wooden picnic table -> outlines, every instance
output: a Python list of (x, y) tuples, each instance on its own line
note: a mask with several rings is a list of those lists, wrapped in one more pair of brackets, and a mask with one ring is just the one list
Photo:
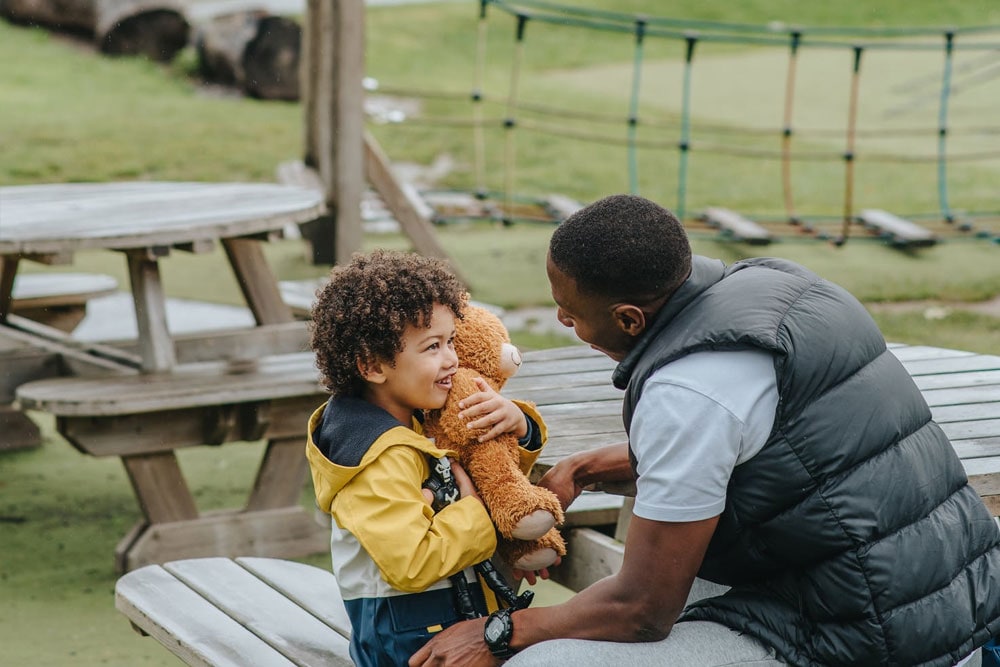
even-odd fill
[(141, 370), (148, 372), (169, 370), (175, 362), (166, 316), (165, 296), (160, 277), (159, 260), (175, 249), (198, 253), (210, 250), (220, 242), (256, 321), (261, 324), (292, 321), (292, 313), (282, 299), (276, 279), (265, 258), (259, 242), (280, 231), (285, 225), (314, 219), (323, 212), (322, 195), (309, 189), (271, 184), (223, 183), (128, 182), (124, 183), (30, 185), (0, 188), (0, 323), (9, 323), (14, 279), (21, 259), (51, 264), (68, 264), (77, 250), (106, 249), (122, 251), (126, 257), (139, 330)]
[[(889, 348), (911, 375), (930, 406), (933, 417), (949, 437), (974, 487), (994, 516), (1000, 515), (1000, 356), (927, 346), (914, 346), (890, 343)], [(505, 386), (504, 393), (537, 402), (549, 428), (550, 440), (535, 466), (538, 474), (571, 453), (626, 440), (621, 418), (622, 393), (611, 385), (611, 374), (616, 364), (606, 356), (587, 347), (580, 345), (527, 353), (521, 369)]]
[[(116, 587), (116, 605), (140, 631), (152, 635), (188, 664), (212, 666), (253, 664), (350, 665), (345, 649), (350, 630), (332, 573), (290, 561), (247, 558), (200, 558), (143, 567), (122, 577)], [(950, 438), (975, 487), (995, 516), (1000, 506), (1000, 357), (933, 347), (892, 344), (890, 348), (916, 380), (935, 417)], [(505, 385), (504, 394), (535, 401), (549, 426), (550, 440), (536, 466), (536, 475), (571, 453), (625, 440), (621, 419), (622, 393), (609, 383), (615, 362), (585, 346), (573, 346), (525, 353), (521, 371)], [(606, 529), (598, 531), (590, 525), (624, 524), (615, 510), (564, 526), (569, 555), (552, 572), (552, 579), (577, 591), (618, 570), (625, 546)], [(628, 485), (607, 490), (622, 494), (635, 493)], [(625, 503), (621, 514), (629, 514), (631, 505)], [(575, 502), (567, 516), (574, 515)]]
[[(122, 183), (39, 185), (0, 188), (0, 350), (21, 347), (38, 352), (38, 380), (30, 382), (30, 368), (18, 376), (17, 398), (22, 407), (54, 413), (60, 432), (85, 454), (120, 456), (145, 518), (118, 544), (119, 569), (176, 556), (203, 543), (241, 549), (252, 543), (258, 555), (294, 555), (314, 551), (325, 542), (325, 532), (297, 502), (308, 470), (301, 456), (300, 426), (294, 429), (295, 438), (286, 438), (281, 408), (298, 377), (272, 390), (266, 381), (283, 375), (284, 366), (260, 362), (270, 356), (307, 350), (305, 325), (292, 316), (261, 246), (286, 225), (314, 219), (325, 210), (320, 193), (307, 189), (273, 184), (134, 182)], [(22, 260), (68, 264), (76, 251), (93, 249), (121, 251), (126, 259), (139, 336), (132, 343), (121, 345), (79, 343), (63, 333), (11, 314), (13, 283)], [(220, 243), (257, 326), (230, 332), (178, 337), (169, 332), (159, 261), (174, 251), (205, 253)], [(269, 441), (246, 507), (238, 512), (206, 516), (198, 511), (174, 452), (178, 447), (261, 437)], [(254, 376), (267, 376), (265, 385), (246, 391)], [(312, 374), (307, 386), (310, 397), (321, 392)], [(51, 358), (68, 373), (53, 372)]]

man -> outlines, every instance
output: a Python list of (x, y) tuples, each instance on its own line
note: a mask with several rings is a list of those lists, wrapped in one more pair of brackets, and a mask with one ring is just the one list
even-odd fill
[[(682, 226), (670, 212), (643, 198), (618, 194), (584, 208), (561, 225), (550, 240), (547, 270), (562, 324), (619, 363), (612, 381), (625, 391), (623, 416), (629, 443), (575, 455), (555, 466), (540, 482), (567, 504), (589, 483), (635, 478), (637, 495), (621, 570), (558, 606), (504, 613), (448, 628), (413, 657), (411, 665), (490, 665), (492, 656), (513, 656), (510, 665), (579, 664), (681, 665), (778, 664), (809, 665), (955, 665), (1000, 629), (1000, 531), (970, 486), (949, 441), (931, 419), (929, 408), (862, 305), (845, 291), (787, 260), (753, 259), (731, 265), (692, 255)], [(724, 594), (686, 604), (695, 576), (730, 587)]]

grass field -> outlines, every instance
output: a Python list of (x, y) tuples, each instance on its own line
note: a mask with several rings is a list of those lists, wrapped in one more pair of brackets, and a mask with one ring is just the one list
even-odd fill
[[(68, 40), (0, 23), (0, 111), (0, 184), (146, 179), (270, 181), (278, 163), (301, 156), (301, 110), (297, 104), (254, 101), (206, 92), (191, 77), (191, 53), (169, 68), (138, 60), (102, 58)], [(56, 436), (50, 419), (36, 414), (47, 435), (43, 448), (0, 456), (0, 665), (177, 665), (157, 642), (136, 636), (112, 604), (114, 544), (139, 516), (128, 482), (117, 460), (85, 458)], [(890, 339), (1000, 353), (1000, 319), (958, 309), (925, 313), (925, 301), (984, 301), (1000, 295), (1000, 247), (986, 242), (951, 242), (919, 252), (901, 253), (859, 238), (842, 248), (790, 237), (768, 248), (738, 246), (698, 237), (695, 251), (730, 261), (755, 253), (792, 258), (842, 284), (867, 303), (918, 301), (916, 309), (878, 311), (876, 317)], [(367, 73), (386, 85), (468, 93), (473, 79), (476, 3), (469, 1), (369, 9)], [(577, 108), (621, 112), (632, 54), (628, 40), (612, 34), (580, 36), (566, 30), (530, 35), (524, 62), (523, 97)], [(470, 279), (475, 298), (507, 307), (551, 304), (542, 263), (550, 226), (458, 225), (439, 229), (441, 241)], [(689, 17), (765, 23), (776, 20), (816, 25), (984, 25), (1000, 22), (1000, 9), (972, 0), (954, 2), (753, 0), (729, 3), (691, 3), (670, 8)], [(729, 47), (698, 52), (693, 92), (700, 109), (691, 126), (696, 136), (711, 124), (770, 127), (780, 122), (779, 98), (785, 69), (782, 53)], [(518, 138), (518, 187), (530, 193), (560, 192), (587, 201), (627, 187), (623, 149), (526, 133)], [(940, 66), (934, 53), (889, 62), (867, 61), (860, 113), (866, 125), (937, 122), (918, 82)], [(692, 158), (691, 204), (722, 203), (744, 210), (780, 210), (777, 165), (699, 158)], [(413, 123), (370, 126), (392, 159), (426, 165), (446, 153), (456, 165), (439, 185), (466, 188), (475, 185), (468, 129)], [(183, 452), (180, 459), (203, 509), (238, 505), (262, 451), (259, 442)], [(840, 54), (816, 53), (803, 60), (798, 125), (842, 126), (847, 106), (845, 65)], [(162, 262), (168, 295), (239, 304), (239, 291), (217, 256), (176, 253)], [(933, 173), (905, 165), (859, 175), (859, 201), (921, 207), (935, 204)], [(649, 45), (642, 108), (652, 118), (676, 118), (681, 55), (675, 45)], [(812, 207), (837, 210), (843, 187), (841, 166), (834, 169), (804, 168), (795, 174), (797, 192)], [(500, 101), (510, 80), (510, 19), (499, 15), (491, 23), (487, 82)], [(676, 155), (644, 154), (642, 191), (670, 205), (675, 193)], [(279, 278), (322, 276), (328, 268), (309, 265), (301, 242), (284, 240), (266, 249)], [(994, 207), (995, 166), (956, 167), (955, 186), (977, 207)], [(957, 95), (953, 125), (989, 124), (996, 85)], [(128, 284), (119, 254), (94, 252), (77, 255), (73, 270), (109, 272)], [(586, 5), (658, 13), (665, 5), (651, 0), (590, 0)], [(502, 184), (502, 137), (488, 138), (490, 185)], [(424, 98), (421, 109), (426, 118), (458, 113), (452, 102)], [(366, 236), (366, 246), (408, 247), (400, 236)], [(926, 152), (927, 145), (893, 143), (892, 150)], [(834, 136), (815, 145), (836, 150), (842, 139)], [(543, 346), (553, 341), (521, 338), (522, 346)], [(25, 271), (59, 270), (26, 263)], [(326, 567), (325, 554), (306, 560)], [(914, 109), (894, 111), (910, 99)], [(898, 91), (893, 81), (911, 84)]]

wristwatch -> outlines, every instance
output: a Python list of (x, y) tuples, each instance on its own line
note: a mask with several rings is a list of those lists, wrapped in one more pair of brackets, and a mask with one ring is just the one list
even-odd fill
[(502, 659), (508, 659), (514, 655), (515, 651), (509, 648), (513, 633), (513, 625), (511, 617), (513, 609), (509, 608), (504, 608), (491, 613), (488, 618), (484, 630), (484, 640), (491, 653), (496, 657)]

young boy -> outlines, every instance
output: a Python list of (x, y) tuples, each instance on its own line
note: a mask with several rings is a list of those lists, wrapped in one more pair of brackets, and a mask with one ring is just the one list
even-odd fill
[[(449, 577), (463, 571), (478, 614), (490, 613), (497, 605), (476, 580), (472, 566), (489, 558), (496, 548), (495, 532), (489, 516), (466, 473), (455, 463), (452, 468), (461, 498), (435, 513), (421, 485), (431, 476), (431, 460), (454, 453), (439, 449), (421, 433), (422, 412), (444, 406), (458, 362), (453, 343), (456, 322), (466, 301), (465, 289), (441, 260), (387, 251), (376, 251), (368, 255), (356, 255), (348, 265), (334, 268), (313, 309), (311, 343), (330, 400), (311, 415), (307, 451), (318, 505), (332, 516), (332, 564), (352, 623), (351, 656), (357, 665), (401, 665), (435, 633), (460, 620)], [(496, 424), (487, 436), (515, 433), (532, 463), (544, 439), (544, 424), (532, 408), (503, 398), (488, 387), (465, 400), (462, 416), (476, 429)]]

